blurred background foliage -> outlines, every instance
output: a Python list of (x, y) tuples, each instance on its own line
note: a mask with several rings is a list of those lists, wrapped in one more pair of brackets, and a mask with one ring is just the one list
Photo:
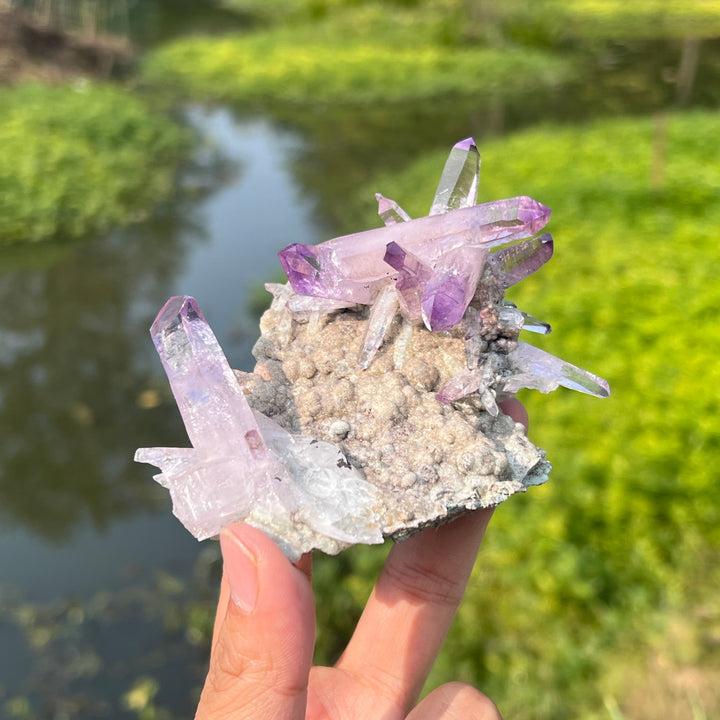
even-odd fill
[(24, 241), (75, 239), (137, 219), (173, 194), (175, 172), (189, 145), (189, 134), (168, 118), (150, 111), (143, 101), (121, 88), (78, 80), (71, 88), (28, 83), (0, 90), (0, 145), (3, 149), (0, 171), (0, 242), (13, 243)]
[[(711, 718), (720, 715), (720, 562), (720, 513), (718, 396), (720, 169), (720, 5), (713, 0), (505, 0), (399, 0), (383, 3), (366, 0), (186, 0), (116, 4), (106, 23), (67, 19), (66, 30), (84, 37), (123, 30), (142, 52), (130, 70), (79, 83), (71, 67), (58, 85), (18, 82), (0, 91), (0, 243), (44, 240), (47, 247), (136, 220), (172, 193), (174, 172), (189, 153), (191, 135), (166, 111), (191, 101), (231, 107), (238, 116), (260, 115), (300, 133), (304, 142), (288, 159), (293, 176), (327, 236), (377, 225), (373, 192), (394, 198), (413, 216), (425, 214), (450, 144), (473, 133), (483, 156), (481, 200), (527, 194), (550, 206), (557, 254), (542, 271), (512, 290), (510, 300), (552, 324), (556, 332), (536, 343), (609, 379), (614, 395), (603, 403), (562, 390), (550, 397), (527, 392), (532, 437), (555, 466), (550, 483), (498, 508), (460, 613), (428, 686), (459, 677), (490, 694), (507, 717), (569, 719)], [(388, 549), (359, 547), (332, 558), (316, 557), (314, 581), (318, 597), (318, 662), (332, 662), (343, 649)], [(156, 609), (167, 633), (206, 651), (212, 622), (212, 601), (165, 579), (126, 602)], [(125, 687), (121, 709), (130, 717), (190, 717), (167, 701), (152, 665), (141, 664)], [(35, 639), (78, 618), (70, 604), (45, 615), (23, 603), (6, 605), (33, 647), (49, 648)], [(15, 696), (4, 705), (10, 717), (41, 717), (35, 705)], [(5, 3), (36, 14), (53, 12), (52, 3)], [(85, 669), (104, 663), (90, 652)], [(158, 398), (166, 418), (170, 399)]]

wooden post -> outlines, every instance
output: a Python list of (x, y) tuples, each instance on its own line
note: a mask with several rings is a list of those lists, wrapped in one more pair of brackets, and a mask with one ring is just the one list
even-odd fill
[(694, 84), (699, 58), (701, 39), (697, 37), (686, 37), (683, 42), (681, 57), (678, 71), (676, 89), (676, 104), (679, 106), (685, 106), (689, 103)]

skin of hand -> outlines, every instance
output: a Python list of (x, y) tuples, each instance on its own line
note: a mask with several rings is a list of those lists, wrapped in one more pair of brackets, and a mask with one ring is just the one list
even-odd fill
[[(213, 639), (209, 671), (195, 720), (498, 720), (501, 716), (491, 700), (471, 686), (452, 682), (437, 688), (416, 705), (426, 679), (439, 652), (460, 603), (493, 509), (477, 511), (436, 529), (431, 529), (393, 546), (349, 644), (334, 667), (312, 666), (315, 631), (314, 598), (310, 581), (311, 557), (305, 556), (293, 566), (274, 543), (260, 531), (239, 522), (223, 530), (220, 537), (224, 568)], [(502, 404), (503, 411), (527, 427), (527, 414), (519, 402), (511, 400)]]

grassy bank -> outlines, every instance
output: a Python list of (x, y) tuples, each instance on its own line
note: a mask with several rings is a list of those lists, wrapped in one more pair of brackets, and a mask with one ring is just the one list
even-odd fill
[(386, 104), (423, 99), (435, 99), (476, 94), (486, 97), (510, 97), (536, 87), (556, 87), (573, 73), (569, 61), (543, 51), (509, 45), (501, 47), (456, 42), (455, 15), (445, 16), (438, 7), (408, 8), (367, 3), (353, 8), (343, 8), (318, 18), (284, 22), (265, 31), (222, 37), (185, 37), (160, 48), (148, 57), (142, 70), (147, 81), (154, 85), (174, 87), (178, 92), (196, 97), (246, 104), (302, 104), (335, 103), (358, 105), (380, 102)]
[[(720, 578), (715, 556), (720, 540), (720, 492), (715, 469), (720, 461), (717, 391), (720, 373), (715, 357), (720, 335), (715, 318), (719, 303), (717, 229), (720, 225), (720, 118), (714, 113), (696, 113), (659, 119), (619, 120), (566, 129), (543, 127), (484, 144), (481, 196), (486, 200), (526, 193), (550, 206), (557, 256), (534, 276), (512, 290), (510, 297), (527, 311), (553, 323), (553, 335), (528, 340), (609, 379), (614, 396), (603, 402), (562, 389), (550, 396), (527, 392), (523, 399), (530, 409), (532, 440), (545, 449), (555, 467), (549, 484), (499, 508), (461, 613), (432, 679), (435, 684), (461, 676), (491, 694), (507, 717), (568, 719), (606, 717), (670, 717), (691, 717), (691, 698), (661, 696), (629, 713), (642, 690), (654, 695), (648, 669), (658, 656), (665, 664), (665, 692), (688, 668), (699, 677), (699, 708), (712, 717), (720, 702), (708, 695), (720, 677), (720, 661), (714, 639), (720, 631), (720, 608), (714, 591)], [(399, 201), (412, 216), (426, 214), (446, 152), (425, 156), (401, 173), (379, 178), (359, 194), (365, 226), (378, 225), (372, 198), (375, 190)], [(336, 617), (351, 617), (360, 607), (379, 557), (361, 549), (344, 572), (334, 559), (318, 563), (323, 593), (336, 596), (321, 622), (339, 630)]]
[(120, 88), (83, 82), (72, 86), (21, 85), (0, 91), (0, 145), (3, 149), (0, 164), (0, 244), (73, 239), (142, 217), (156, 204), (172, 195), (174, 173), (188, 146), (189, 140), (184, 131), (168, 119), (151, 111), (144, 102)]

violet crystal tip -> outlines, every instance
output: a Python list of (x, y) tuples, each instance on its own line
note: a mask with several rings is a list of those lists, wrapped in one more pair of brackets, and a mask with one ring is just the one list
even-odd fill
[(320, 266), (317, 257), (317, 251), (314, 246), (298, 243), (293, 243), (278, 253), (281, 264), (293, 289), (300, 294), (312, 295), (316, 294), (314, 291), (320, 270)]
[(551, 214), (551, 209), (543, 204), (528, 196), (518, 196), (518, 219), (524, 222), (530, 222), (542, 218), (544, 221), (543, 225), (547, 223)]
[(384, 262), (386, 263), (396, 270), (401, 270), (403, 266), (404, 260), (407, 254), (397, 243), (393, 241), (387, 244), (384, 258)]
[(473, 151), (477, 152), (477, 147), (473, 137), (469, 137), (460, 141), (455, 144), (453, 149), (458, 149), (466, 151)]
[(158, 314), (149, 331), (154, 338), (162, 333), (176, 326), (182, 321), (186, 319), (198, 319), (204, 321), (204, 318), (195, 299), (187, 295), (179, 295), (170, 297)]

